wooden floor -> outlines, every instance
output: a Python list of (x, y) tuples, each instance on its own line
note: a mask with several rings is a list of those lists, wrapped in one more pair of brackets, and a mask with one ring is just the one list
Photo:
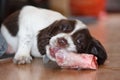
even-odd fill
[(17, 65), (13, 64), (11, 60), (9, 61), (0, 61), (0, 80), (120, 80), (120, 31), (120, 14), (112, 14), (107, 16), (106, 20), (101, 20), (99, 21), (95, 24), (88, 25), (92, 35), (101, 41), (103, 45), (104, 45), (106, 49), (108, 54), (108, 58), (104, 65), (100, 66), (99, 67), (97, 70), (78, 70), (80, 71), (74, 70), (70, 70), (62, 69), (56, 68), (58, 67), (52, 68), (51, 64), (50, 66), (48, 66), (43, 64), (41, 59), (34, 59), (32, 63), (33, 64), (21, 65)]

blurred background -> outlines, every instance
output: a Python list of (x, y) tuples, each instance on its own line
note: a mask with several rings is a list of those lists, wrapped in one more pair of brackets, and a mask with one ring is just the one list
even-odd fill
[[(57, 71), (51, 71), (43, 67), (38, 67), (39, 60), (34, 62), (34, 66), (28, 65), (26, 65), (21, 68), (20, 67), (20, 66), (16, 68), (16, 66), (10, 63), (12, 65), (10, 66), (9, 64), (1, 65), (0, 78), (3, 77), (3, 79), (6, 78), (9, 80), (17, 79), (20, 80), (19, 78), (30, 79), (36, 78), (34, 79), (48, 80), (49, 77), (49, 80), (60, 80), (57, 78), (62, 77), (63, 79), (63, 77), (67, 80), (71, 79), (71, 75), (73, 76), (72, 78), (73, 80), (116, 80), (120, 80), (120, 75), (119, 77), (120, 71), (120, 34), (119, 36), (120, 28), (120, 0), (0, 0), (0, 23), (9, 15), (15, 11), (21, 9), (23, 6), (28, 5), (33, 5), (39, 7), (45, 8), (47, 9), (51, 9), (59, 12), (71, 19), (78, 19), (84, 22), (88, 27), (90, 31), (93, 36), (94, 37), (102, 43), (105, 48), (107, 52), (108, 58), (105, 64), (106, 65), (101, 66), (100, 69), (97, 70), (92, 72), (93, 73), (91, 77), (89, 70), (88, 72), (77, 72), (78, 73), (70, 72), (68, 70), (68, 72), (56, 70)], [(46, 77), (46, 73), (49, 74), (51, 74)], [(11, 73), (5, 77), (4, 76), (9, 73)], [(30, 68), (26, 68), (26, 66), (27, 66)], [(36, 75), (36, 70), (38, 71)], [(16, 74), (16, 77), (13, 75)], [(35, 75), (32, 74), (35, 73)], [(70, 73), (70, 75), (67, 74)], [(75, 75), (75, 76), (72, 75), (76, 74)], [(84, 79), (83, 77), (84, 77), (86, 78)], [(17, 72), (18, 69), (18, 74)], [(2, 72), (5, 71), (4, 73)], [(54, 74), (54, 78), (53, 76)]]
[(100, 18), (104, 18), (108, 15), (106, 14), (113, 13), (119, 13), (120, 11), (120, 0), (0, 0), (0, 21), (1, 23), (3, 19), (4, 21), (4, 17), (5, 18), (10, 14), (15, 11), (21, 8), (22, 6), (27, 5), (33, 5), (39, 7), (50, 9), (51, 9), (61, 12), (62, 14), (71, 18), (77, 18), (83, 21), (84, 22), (88, 23), (94, 21), (94, 20), (99, 18), (102, 19)]

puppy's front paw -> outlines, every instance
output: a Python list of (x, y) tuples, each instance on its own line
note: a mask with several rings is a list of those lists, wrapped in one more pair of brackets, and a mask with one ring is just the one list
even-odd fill
[(31, 63), (32, 59), (33, 58), (29, 55), (30, 56), (26, 55), (28, 56), (23, 55), (25, 56), (21, 55), (16, 55), (13, 60), (14, 63), (17, 64), (22, 64)]

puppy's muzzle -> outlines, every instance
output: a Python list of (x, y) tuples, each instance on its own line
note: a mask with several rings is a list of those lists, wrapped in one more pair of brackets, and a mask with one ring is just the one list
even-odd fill
[[(59, 37), (61, 38), (57, 38), (56, 43), (56, 44), (52, 49), (51, 47), (49, 48), (50, 54), (53, 58), (55, 58), (55, 54), (58, 50), (63, 49), (69, 46), (68, 41), (63, 37)], [(49, 57), (47, 57), (49, 56), (45, 54), (43, 58), (43, 61), (45, 64), (50, 62), (51, 61)]]

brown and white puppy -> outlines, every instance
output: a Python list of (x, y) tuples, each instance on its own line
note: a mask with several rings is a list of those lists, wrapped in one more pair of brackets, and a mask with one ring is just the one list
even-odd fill
[(12, 48), (16, 54), (15, 54), (14, 58), (14, 62), (18, 64), (32, 63), (31, 62), (32, 58), (31, 55), (35, 57), (43, 57), (44, 55), (48, 57), (50, 60), (55, 61), (55, 57), (53, 53), (57, 52), (59, 49), (63, 49), (63, 48), (69, 51), (79, 53), (86, 53), (95, 55), (98, 59), (98, 64), (103, 64), (107, 57), (105, 49), (103, 47), (98, 40), (94, 39), (90, 34), (87, 28), (83, 23), (78, 20), (70, 20), (65, 17), (59, 13), (54, 11), (40, 8), (38, 8), (31, 6), (25, 6), (19, 11), (17, 11), (8, 17), (3, 23), (1, 29), (1, 31), (3, 35), (8, 43)]

